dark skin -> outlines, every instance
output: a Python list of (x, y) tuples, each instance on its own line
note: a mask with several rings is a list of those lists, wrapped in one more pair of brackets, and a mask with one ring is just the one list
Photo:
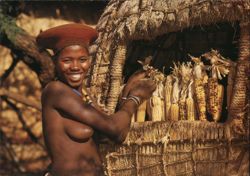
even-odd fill
[[(111, 115), (108, 115), (89, 104), (83, 103), (82, 97), (73, 91), (73, 89), (77, 90), (81, 92), (83, 80), (90, 66), (90, 61), (87, 50), (83, 47), (78, 45), (73, 45), (65, 48), (60, 52), (55, 60), (56, 69), (58, 80), (50, 82), (42, 92), (42, 104), (43, 130), (45, 141), (51, 160), (50, 174), (54, 176), (99, 176), (103, 174), (102, 162), (95, 142), (92, 135), (97, 131), (106, 136), (112, 140), (120, 143), (124, 141), (129, 130), (132, 115), (139, 106), (133, 100), (125, 100), (119, 108), (117, 112)], [(141, 101), (149, 98), (156, 87), (154, 82), (149, 80), (145, 80), (146, 72), (138, 72), (131, 77), (124, 89), (123, 96), (132, 95), (140, 97)]]

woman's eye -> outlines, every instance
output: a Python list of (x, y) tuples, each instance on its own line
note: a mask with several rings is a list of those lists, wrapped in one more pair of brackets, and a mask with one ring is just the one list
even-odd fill
[(80, 62), (82, 63), (87, 61), (87, 58), (80, 58)]
[(62, 60), (64, 61), (63, 62), (67, 63), (71, 62), (71, 60), (66, 58)]

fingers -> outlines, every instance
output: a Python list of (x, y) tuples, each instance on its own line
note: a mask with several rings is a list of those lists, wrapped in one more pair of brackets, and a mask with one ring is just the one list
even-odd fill
[(127, 97), (129, 93), (130, 89), (129, 87), (125, 87), (122, 94), (122, 97)]
[(140, 71), (137, 71), (131, 76), (130, 77), (128, 81), (128, 82), (132, 82), (145, 78), (147, 74), (146, 71), (142, 70), (138, 70)]
[(148, 79), (147, 82), (148, 86), (152, 93), (156, 88), (156, 85), (155, 81), (154, 81), (150, 79)]

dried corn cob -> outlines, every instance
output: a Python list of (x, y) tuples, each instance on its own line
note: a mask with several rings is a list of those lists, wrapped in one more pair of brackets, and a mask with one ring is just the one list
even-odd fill
[(164, 90), (165, 88), (165, 90), (164, 94), (165, 92), (165, 120), (170, 119), (170, 109), (172, 101), (171, 102), (172, 94), (172, 86), (173, 88), (172, 83), (173, 79), (171, 75), (168, 75), (166, 78)]
[(224, 92), (224, 88), (223, 86), (219, 84), (218, 87), (218, 109), (214, 116), (214, 120), (217, 121), (219, 121), (221, 117), (222, 108), (223, 102)]
[(182, 120), (186, 120), (186, 98), (181, 98), (179, 101), (179, 119)]
[(216, 78), (209, 78), (208, 81), (207, 90), (208, 100), (207, 109), (209, 113), (210, 113), (213, 117), (216, 112), (218, 107), (218, 82)]
[(203, 121), (206, 120), (206, 104), (205, 91), (204, 86), (203, 79), (195, 79), (194, 82), (195, 97), (198, 109), (199, 119)]
[(162, 97), (163, 93), (163, 85), (161, 81), (158, 81), (158, 84), (156, 89), (153, 93), (153, 95), (150, 99), (150, 105), (151, 111), (152, 121), (161, 121), (163, 119), (164, 113), (164, 108), (163, 95)]
[(208, 112), (211, 114), (214, 121), (218, 121), (220, 120), (220, 116), (222, 108), (223, 99), (224, 93), (224, 87), (218, 83), (217, 79), (213, 78), (209, 78), (208, 83)]
[(218, 83), (218, 79), (222, 79), (222, 76), (228, 75), (231, 62), (226, 59), (220, 55), (218, 51), (214, 50), (212, 50), (209, 52), (202, 55), (207, 58), (210, 61), (211, 65), (211, 74), (212, 78), (209, 78), (208, 81), (208, 112), (211, 114), (214, 121), (219, 121), (222, 108), (223, 99), (224, 93), (224, 87)]
[(172, 101), (173, 103), (171, 105), (170, 110), (170, 114), (171, 120), (178, 121), (179, 119), (179, 107), (178, 103), (179, 99), (179, 81), (178, 77), (174, 76), (175, 81), (173, 85), (172, 97)]
[(172, 103), (174, 104), (171, 104), (170, 112), (171, 120), (176, 121), (178, 121), (179, 115), (179, 105), (176, 103)]
[(194, 121), (196, 118), (196, 110), (195, 103), (193, 99), (193, 80), (191, 80), (188, 87), (188, 98), (186, 100), (186, 106), (187, 116), (187, 120)]
[(186, 102), (187, 94), (188, 84), (190, 80), (192, 72), (191, 63), (187, 63), (187, 64), (184, 63), (180, 65), (179, 74), (181, 79), (180, 88), (181, 91), (180, 92), (179, 109), (179, 119), (182, 120), (186, 120), (187, 118), (186, 106)]
[(193, 71), (194, 79), (194, 87), (195, 101), (197, 105), (197, 109), (199, 117), (199, 119), (203, 121), (206, 120), (206, 105), (205, 88), (205, 84), (204, 80), (206, 77), (206, 75), (204, 71), (204, 65), (201, 60), (200, 58), (195, 58), (197, 57), (190, 56), (195, 63)]
[(151, 110), (152, 114), (151, 113), (152, 117), (152, 121), (161, 121), (163, 116), (162, 110), (163, 104), (161, 98), (157, 96), (152, 96), (150, 99)]
[(136, 115), (136, 122), (144, 122), (145, 121), (146, 111), (146, 101), (144, 101), (138, 108)]

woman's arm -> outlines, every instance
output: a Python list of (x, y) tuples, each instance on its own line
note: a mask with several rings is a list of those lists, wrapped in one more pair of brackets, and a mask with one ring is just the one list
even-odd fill
[(59, 112), (63, 114), (64, 117), (83, 123), (105, 134), (112, 139), (118, 141), (122, 141), (125, 137), (130, 125), (130, 118), (137, 108), (138, 105), (133, 101), (129, 100), (123, 103), (123, 104), (117, 113), (110, 115), (108, 115), (97, 110), (93, 106), (89, 105), (83, 103), (81, 98), (73, 92), (71, 88), (60, 82), (56, 81), (57, 82), (52, 82), (47, 86), (43, 92), (43, 104), (48, 104)]

